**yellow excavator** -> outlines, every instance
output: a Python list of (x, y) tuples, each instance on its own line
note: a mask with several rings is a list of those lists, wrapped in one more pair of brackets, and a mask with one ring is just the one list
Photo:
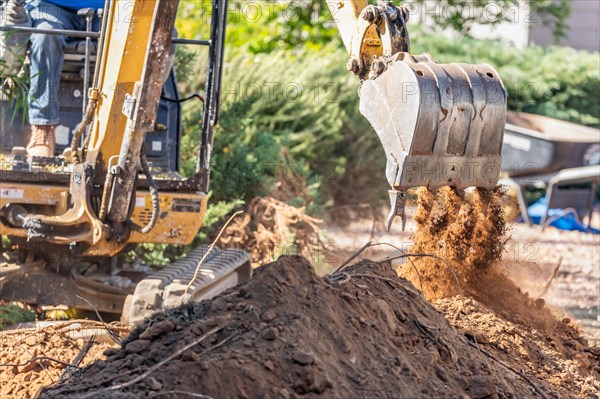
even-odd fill
[[(10, 24), (0, 25), (0, 34), (25, 33), (57, 34), (84, 39), (83, 53), (70, 58), (73, 79), (63, 78), (63, 84), (72, 87), (80, 76), (84, 97), (60, 110), (66, 115), (78, 114), (79, 124), (65, 127), (61, 153), (49, 158), (27, 157), (17, 145), (1, 159), (0, 228), (4, 246), (0, 277), (2, 299), (42, 304), (59, 303), (89, 310), (91, 302), (99, 311), (121, 313), (124, 321), (135, 322), (152, 312), (188, 301), (207, 298), (251, 277), (250, 258), (242, 249), (214, 250), (207, 255), (207, 248), (199, 247), (181, 260), (153, 271), (134, 265), (124, 266), (120, 254), (133, 243), (190, 244), (201, 228), (207, 205), (213, 135), (219, 120), (220, 99), (228, 0), (212, 0), (211, 35), (207, 40), (174, 39), (173, 35), (179, 0), (105, 0), (100, 32), (61, 31), (55, 32)], [(390, 185), (391, 210), (389, 224), (398, 216), (406, 223), (404, 209), (407, 189), (424, 185), (434, 190), (444, 186), (494, 188), (498, 182), (506, 112), (506, 91), (496, 70), (489, 65), (437, 64), (429, 54), (413, 55), (410, 51), (406, 9), (389, 1), (348, 0), (327, 2), (350, 57), (346, 68), (360, 79), (360, 112), (369, 120), (382, 143), (387, 159), (386, 175)], [(181, 101), (170, 60), (174, 44), (206, 45), (209, 52), (196, 174), (186, 179), (178, 175)], [(3, 116), (0, 137), (15, 137), (14, 131), (27, 132), (27, 125), (12, 115), (9, 122)], [(7, 109), (11, 107), (11, 99), (2, 98), (0, 104)], [(205, 258), (199, 273), (194, 273), (201, 258)]]

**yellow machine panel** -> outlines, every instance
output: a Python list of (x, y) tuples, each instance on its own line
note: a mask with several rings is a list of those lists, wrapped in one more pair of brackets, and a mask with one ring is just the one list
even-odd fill
[[(159, 196), (160, 200), (160, 216), (155, 228), (147, 234), (133, 232), (128, 242), (133, 243), (158, 243), (184, 245), (190, 244), (198, 231), (202, 226), (207, 206), (207, 195), (202, 193), (196, 194), (161, 192)], [(0, 189), (0, 210), (9, 204), (33, 205), (47, 211), (59, 214), (67, 208), (68, 188), (59, 186), (32, 184), (3, 183)], [(132, 221), (140, 226), (146, 224), (152, 213), (151, 201), (149, 192), (140, 191), (136, 195)], [(17, 237), (27, 237), (27, 231), (21, 228), (12, 228), (0, 218), (0, 234)]]

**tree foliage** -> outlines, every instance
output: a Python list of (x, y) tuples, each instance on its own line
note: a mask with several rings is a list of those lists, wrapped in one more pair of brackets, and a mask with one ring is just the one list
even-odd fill
[(549, 26), (553, 31), (557, 42), (567, 31), (566, 19), (570, 15), (571, 5), (571, 0), (490, 0), (412, 0), (404, 2), (412, 15), (424, 15), (430, 17), (440, 29), (450, 29), (469, 36), (475, 25), (495, 26), (505, 22), (522, 22), (528, 24), (540, 23)]
[[(271, 52), (280, 49), (296, 51), (304, 49), (318, 49), (335, 41), (341, 48), (333, 18), (330, 13), (328, 3), (338, 3), (334, 0), (231, 0), (229, 8), (228, 43), (237, 48), (243, 48), (253, 53)], [(553, 31), (557, 41), (567, 33), (566, 19), (570, 14), (571, 0), (405, 0), (393, 0), (396, 5), (405, 4), (412, 19), (423, 19), (432, 20), (438, 29), (451, 29), (469, 37), (475, 25), (495, 26), (504, 22), (523, 22), (529, 24), (539, 23), (549, 26)], [(178, 24), (178, 31), (185, 37), (209, 36), (208, 25), (211, 13), (211, 0), (182, 2)], [(371, 4), (376, 0), (369, 0)]]

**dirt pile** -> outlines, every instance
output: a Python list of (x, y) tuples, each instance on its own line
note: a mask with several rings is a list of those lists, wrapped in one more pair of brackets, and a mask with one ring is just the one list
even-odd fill
[(92, 345), (79, 366), (84, 366), (102, 357), (103, 352), (116, 345), (104, 334), (104, 327), (99, 323), (87, 321), (71, 321), (63, 323), (53, 324), (40, 328), (34, 328), (0, 332), (1, 349), (0, 354), (0, 398), (32, 398), (40, 388), (59, 381), (65, 371), (67, 365), (71, 364), (87, 343), (93, 337)]
[(559, 387), (571, 386), (571, 393), (566, 396), (585, 397), (598, 397), (600, 391), (599, 372), (599, 350), (588, 347), (579, 330), (569, 319), (558, 320), (546, 306), (544, 300), (531, 298), (520, 290), (501, 270), (501, 261), (506, 241), (507, 226), (502, 212), (503, 194), (500, 189), (490, 191), (478, 189), (463, 194), (451, 188), (443, 188), (434, 194), (425, 189), (418, 190), (418, 207), (415, 217), (417, 231), (412, 238), (414, 245), (411, 249), (413, 255), (429, 254), (436, 257), (414, 257), (399, 270), (399, 274), (409, 279), (443, 312), (453, 325), (496, 357), (508, 363), (513, 363), (530, 374)]
[(251, 253), (254, 265), (262, 265), (271, 262), (283, 254), (300, 254), (309, 259), (315, 247), (323, 246), (321, 231), (319, 225), (321, 221), (306, 214), (303, 208), (297, 208), (274, 198), (263, 198), (259, 197), (251, 201), (242, 217), (236, 219), (226, 230), (219, 243), (222, 247), (233, 247), (242, 248)]
[[(478, 350), (475, 344), (457, 330), (407, 281), (399, 278), (389, 265), (364, 261), (331, 278), (319, 278), (309, 263), (300, 257), (282, 257), (278, 262), (259, 268), (252, 280), (213, 299), (156, 315), (147, 320), (124, 341), (121, 349), (108, 351), (106, 361), (100, 361), (65, 383), (44, 391), (41, 398), (189, 398), (191, 393), (213, 398), (466, 398), (536, 398), (533, 386)], [(564, 386), (557, 386), (529, 377), (536, 387), (549, 395), (570, 397), (575, 387), (566, 381)]]
[(569, 389), (568, 397), (591, 398), (599, 398), (600, 391), (600, 348), (590, 348), (569, 319), (565, 319), (555, 322), (552, 330), (517, 324), (500, 317), (492, 310), (470, 298), (455, 298), (438, 299), (434, 306), (443, 313), (452, 324), (473, 340), (477, 341), (482, 348), (507, 364), (515, 364), (528, 375), (532, 375), (555, 386)]

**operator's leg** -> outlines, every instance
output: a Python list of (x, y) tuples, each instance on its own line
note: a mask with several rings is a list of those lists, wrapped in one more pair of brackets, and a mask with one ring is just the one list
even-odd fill
[[(31, 38), (30, 59), (29, 121), (32, 126), (32, 134), (27, 149), (29, 156), (50, 156), (54, 155), (55, 141), (54, 129), (59, 121), (59, 112), (58, 93), (64, 58), (65, 37), (60, 36), (41, 34), (33, 34)], [(28, 5), (34, 27), (42, 29), (74, 29), (74, 22), (77, 18), (75, 14), (52, 4), (35, 0)]]

